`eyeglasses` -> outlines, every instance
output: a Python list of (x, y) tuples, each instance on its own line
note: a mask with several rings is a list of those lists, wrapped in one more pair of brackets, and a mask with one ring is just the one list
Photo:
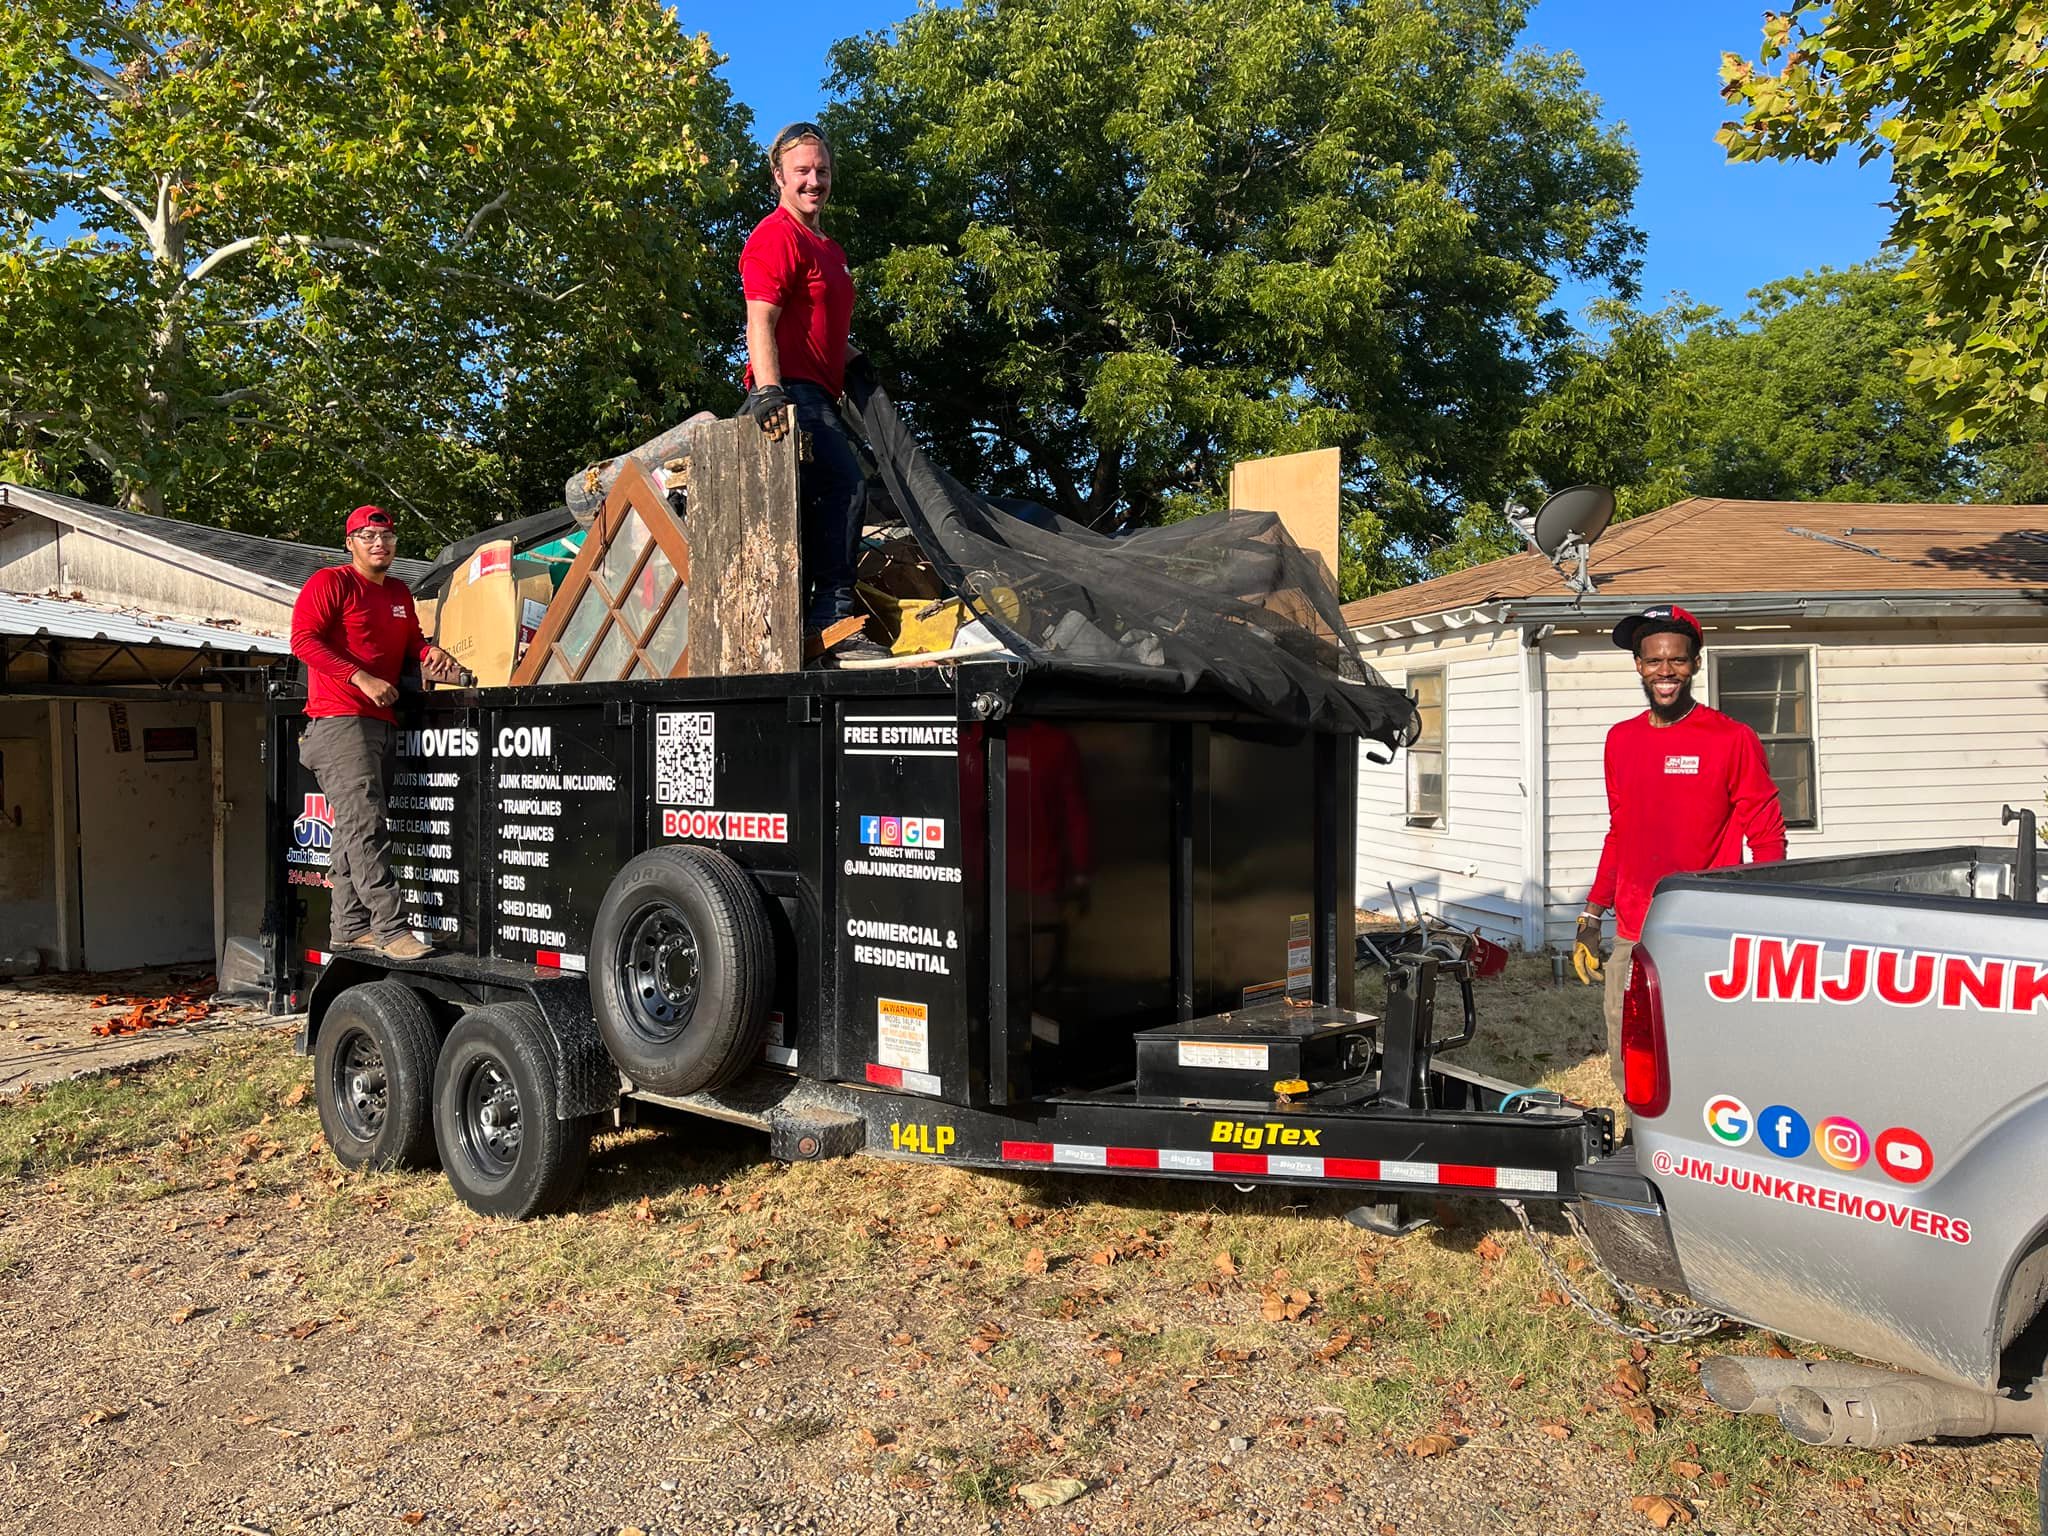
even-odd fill
[(395, 531), (366, 529), (357, 531), (352, 537), (365, 544), (386, 544), (395, 545), (397, 538)]

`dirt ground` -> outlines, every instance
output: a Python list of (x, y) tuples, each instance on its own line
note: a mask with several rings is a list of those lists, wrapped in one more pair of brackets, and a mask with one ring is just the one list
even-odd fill
[[(81, 1532), (1048, 1532), (1631, 1532), (2032, 1531), (2033, 1448), (2015, 1441), (1862, 1454), (1805, 1452), (1770, 1424), (1714, 1410), (1695, 1381), (1703, 1353), (1783, 1347), (1753, 1331), (1633, 1352), (1557, 1296), (1503, 1209), (1477, 1201), (1438, 1208), (1432, 1228), (1392, 1241), (1343, 1224), (1338, 1200), (1188, 1183), (1016, 1178), (874, 1158), (782, 1168), (746, 1133), (682, 1121), (605, 1136), (574, 1212), (518, 1226), (473, 1217), (434, 1174), (346, 1175), (326, 1153), (289, 1026), (243, 1014), (212, 1022), (171, 1059), (23, 1092), (0, 1106), (0, 1529)], [(1551, 988), (1543, 962), (1521, 962), (1481, 999), (1491, 1069), (1593, 1095), (1605, 1082), (1592, 994)], [(48, 986), (0, 988), (0, 1034), (64, 1038), (108, 1011), (57, 1006)], [(1043, 1486), (1072, 1499), (1037, 1511), (1022, 1498)]]
[[(203, 966), (141, 969), (91, 975), (57, 975), (0, 982), (0, 1097), (87, 1074), (121, 1070), (196, 1048), (210, 1031), (247, 1026), (257, 1016), (254, 1010), (209, 1002), (213, 982)], [(99, 1034), (96, 1029), (121, 1029), (123, 1018), (137, 1002), (165, 1000), (182, 1016), (192, 1002), (205, 1001), (204, 1018), (155, 1023), (131, 1032)]]

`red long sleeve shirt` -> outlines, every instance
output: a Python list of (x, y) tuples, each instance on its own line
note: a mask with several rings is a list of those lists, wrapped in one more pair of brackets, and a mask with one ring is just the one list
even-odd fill
[(1696, 705), (1681, 721), (1666, 727), (1653, 726), (1648, 711), (1613, 726), (1605, 742), (1605, 774), (1610, 824), (1588, 903), (1615, 908), (1617, 937), (1632, 942), (1638, 938), (1655, 888), (1664, 876), (1742, 863), (1745, 840), (1756, 862), (1782, 861), (1787, 847), (1777, 789), (1770, 777), (1761, 742), (1752, 729), (1705, 705)]
[(350, 564), (321, 569), (306, 583), (294, 605), (291, 633), (291, 651), (307, 666), (308, 678), (307, 717), (361, 715), (396, 723), (396, 711), (376, 705), (350, 681), (358, 669), (396, 686), (408, 655), (424, 659), (428, 648), (409, 589), (396, 577), (387, 576), (382, 583), (369, 582)]
[[(843, 392), (849, 326), (855, 295), (845, 251), (827, 235), (807, 229), (780, 205), (755, 227), (744, 246), (739, 265), (745, 299), (781, 306), (774, 332), (781, 380), (814, 382), (836, 398)], [(746, 373), (747, 388), (754, 387), (751, 362)]]

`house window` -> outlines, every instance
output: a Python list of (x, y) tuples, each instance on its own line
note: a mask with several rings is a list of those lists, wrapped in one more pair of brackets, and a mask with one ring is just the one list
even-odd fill
[(1412, 826), (1441, 826), (1445, 819), (1445, 767), (1444, 672), (1436, 670), (1408, 673), (1407, 690), (1417, 703), (1421, 722), (1421, 735), (1407, 750), (1406, 820)]
[(1723, 651), (1713, 655), (1714, 703), (1721, 711), (1755, 730), (1762, 741), (1771, 775), (1779, 790), (1782, 811), (1787, 828), (1817, 827), (1811, 657), (1808, 652)]

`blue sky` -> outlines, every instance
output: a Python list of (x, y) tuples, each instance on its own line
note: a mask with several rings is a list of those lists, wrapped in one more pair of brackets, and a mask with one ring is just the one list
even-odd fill
[[(1644, 302), (1655, 304), (1675, 290), (1739, 314), (1748, 291), (1766, 282), (1823, 265), (1841, 267), (1875, 255), (1890, 221), (1880, 204), (1890, 191), (1883, 165), (1729, 165), (1712, 137), (1729, 112), (1719, 96), (1718, 64), (1724, 49), (1753, 53), (1765, 7), (1761, 0), (1689, 0), (1663, 5), (1622, 4), (1620, 0), (1537, 0), (1524, 41), (1578, 56), (1610, 122), (1623, 123), (1639, 154), (1641, 176), (1634, 217), (1649, 239), (1644, 271)], [(723, 72), (739, 99), (753, 110), (763, 140), (787, 120), (815, 115), (823, 104), (827, 49), (841, 36), (888, 27), (913, 9), (914, 0), (785, 0), (773, 6), (714, 6), (699, 0), (678, 0), (682, 23), (707, 33), (729, 60)]]

